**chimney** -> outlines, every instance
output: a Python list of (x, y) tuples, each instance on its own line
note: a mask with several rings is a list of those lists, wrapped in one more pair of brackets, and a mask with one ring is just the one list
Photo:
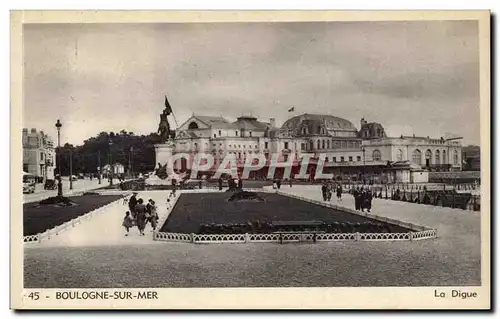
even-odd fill
[(275, 127), (276, 123), (275, 122), (275, 118), (270, 118), (270, 123), (271, 127)]
[(362, 129), (363, 125), (367, 124), (367, 121), (363, 118), (362, 117), (360, 122), (361, 126)]

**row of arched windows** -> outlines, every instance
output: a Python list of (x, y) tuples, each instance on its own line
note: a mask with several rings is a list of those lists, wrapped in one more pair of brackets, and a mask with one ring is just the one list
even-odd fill
[[(412, 152), (411, 162), (418, 165), (426, 164), (424, 165), (431, 164), (439, 165), (442, 164), (448, 164), (448, 160), (446, 150), (441, 151), (437, 149), (434, 154), (434, 163), (431, 162), (433, 157), (431, 149), (426, 150), (425, 155), (425, 162), (422, 162), (422, 150), (416, 149)], [(382, 159), (381, 152), (378, 150), (373, 150), (372, 157), (373, 161), (381, 161)], [(457, 150), (453, 150), (453, 165), (459, 165), (459, 155)], [(403, 149), (398, 149), (396, 156), (396, 161), (403, 161)]]

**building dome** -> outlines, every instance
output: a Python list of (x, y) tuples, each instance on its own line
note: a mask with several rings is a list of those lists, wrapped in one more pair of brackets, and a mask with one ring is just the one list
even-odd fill
[(329, 135), (334, 132), (353, 132), (357, 134), (358, 131), (351, 122), (345, 119), (329, 115), (308, 114), (306, 113), (289, 119), (284, 123), (281, 129), (283, 130), (292, 131), (292, 135), (309, 135), (313, 134), (325, 135)]

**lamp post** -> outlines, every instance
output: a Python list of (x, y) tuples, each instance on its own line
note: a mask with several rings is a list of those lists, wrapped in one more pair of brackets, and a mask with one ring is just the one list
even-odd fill
[(98, 152), (98, 169), (97, 167), (98, 171), (98, 184), (101, 184), (101, 176), (102, 172), (101, 161), (101, 154), (99, 149)]
[(113, 174), (112, 157), (111, 150), (113, 142), (110, 138), (108, 142), (109, 148), (109, 160), (110, 178), (110, 186), (114, 185), (113, 184)]
[(363, 156), (363, 168), (362, 175), (363, 181), (363, 185), (365, 185), (365, 153), (366, 151), (364, 147), (362, 148)]
[(61, 165), (60, 156), (60, 151), (61, 153), (60, 146), (60, 130), (62, 126), (62, 125), (59, 119), (58, 119), (55, 125), (58, 135), (58, 150), (57, 154), (58, 168), (59, 173), (58, 184), (58, 192), (57, 196), (62, 197), (63, 194), (62, 191)]
[(69, 189), (71, 190), (73, 189), (72, 176), (73, 178), (72, 169), (72, 149), (70, 149), (69, 158), (69, 167), (70, 171), (69, 184)]
[(129, 160), (129, 172), (130, 178), (133, 178), (132, 160), (133, 150), (133, 146), (130, 147)]

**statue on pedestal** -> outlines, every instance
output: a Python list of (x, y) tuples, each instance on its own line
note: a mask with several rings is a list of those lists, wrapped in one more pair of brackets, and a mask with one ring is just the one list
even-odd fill
[(173, 114), (172, 109), (168, 101), (167, 96), (165, 96), (165, 108), (161, 114), (160, 115), (160, 120), (159, 127), (157, 133), (160, 134), (161, 143), (166, 143), (170, 138), (174, 139), (174, 133), (175, 132), (170, 129), (170, 125), (168, 121), (168, 115)]

